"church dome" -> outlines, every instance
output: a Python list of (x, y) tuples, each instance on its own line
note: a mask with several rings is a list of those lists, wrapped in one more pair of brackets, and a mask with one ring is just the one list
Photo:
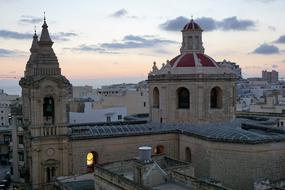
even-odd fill
[(182, 31), (193, 30), (198, 30), (202, 31), (202, 28), (198, 25), (200, 24), (198, 24), (192, 19), (191, 18), (190, 22), (189, 22), (184, 26)]
[(202, 53), (197, 53), (193, 52), (191, 53), (184, 53), (179, 55), (174, 58), (169, 62), (172, 68), (177, 67), (218, 67), (214, 59), (213, 59), (207, 55)]

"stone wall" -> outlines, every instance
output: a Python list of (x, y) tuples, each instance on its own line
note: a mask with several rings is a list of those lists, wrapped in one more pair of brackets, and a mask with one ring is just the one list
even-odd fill
[[(203, 82), (195, 81), (179, 81), (175, 82), (171, 81), (165, 81), (164, 83), (160, 81), (156, 82), (151, 81), (149, 85), (150, 85), (149, 100), (150, 98), (150, 108), (151, 120), (155, 122), (159, 122), (161, 121), (167, 123), (179, 123), (183, 122), (200, 123), (220, 122), (232, 120), (235, 114), (235, 86), (234, 82), (224, 81), (201, 81)], [(177, 91), (180, 87), (184, 87), (188, 89), (190, 94), (190, 109), (178, 109), (178, 104)], [(222, 91), (222, 108), (210, 108), (210, 99), (211, 89), (215, 87), (220, 87)], [(159, 91), (159, 108), (153, 106), (153, 90), (156, 86)]]
[(224, 186), (236, 189), (252, 189), (255, 181), (263, 178), (267, 178), (270, 180), (277, 180), (285, 177), (285, 142), (275, 143), (271, 143), (251, 145), (243, 144), (209, 142), (194, 138), (190, 138), (184, 135), (180, 135), (180, 159), (185, 158), (185, 150), (187, 146), (191, 149), (192, 163), (195, 169), (195, 176), (204, 178), (209, 177), (216, 180), (221, 181)]
[(159, 145), (164, 146), (164, 152), (171, 157), (178, 159), (178, 138), (177, 134), (165, 134), (163, 135), (152, 135), (121, 137), (112, 138), (92, 139), (79, 139), (71, 141), (71, 153), (70, 158), (72, 159), (71, 163), (73, 171), (72, 170), (73, 174), (83, 173), (87, 171), (86, 167), (86, 156), (88, 152), (95, 151), (98, 155), (98, 162), (99, 164), (111, 162), (120, 160), (124, 160), (136, 157), (139, 155), (138, 148), (145, 145), (152, 147), (154, 152), (155, 147)]

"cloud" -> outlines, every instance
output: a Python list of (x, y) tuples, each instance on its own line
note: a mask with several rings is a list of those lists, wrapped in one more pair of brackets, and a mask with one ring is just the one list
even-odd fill
[(254, 50), (253, 53), (258, 54), (263, 54), (267, 55), (272, 54), (279, 54), (280, 52), (279, 48), (273, 45), (270, 45), (265, 43), (261, 45)]
[(169, 44), (178, 43), (176, 42), (171, 40), (167, 40), (158, 38), (155, 38), (147, 36), (143, 36), (127, 35), (119, 42), (104, 43), (100, 45), (102, 48), (113, 49), (122, 49), (141, 48), (145, 48), (152, 47), (164, 44)]
[[(13, 31), (7, 30), (0, 30), (0, 38), (9, 39), (24, 40), (28, 39), (32, 39), (33, 35), (33, 33), (21, 33)], [(70, 40), (71, 37), (74, 37), (78, 35), (76, 33), (68, 32), (60, 32), (58, 33), (50, 34), (52, 39), (62, 41), (66, 41)]]
[(7, 57), (18, 56), (22, 56), (26, 53), (25, 52), (17, 50), (12, 50), (4, 49), (0, 48), (0, 57)]
[(247, 19), (240, 19), (240, 20), (235, 16), (233, 17), (231, 17), (223, 19), (221, 22), (218, 22), (219, 27), (223, 30), (240, 30), (238, 31), (248, 30), (254, 27), (255, 26), (255, 22)]
[(187, 22), (189, 22), (189, 19), (185, 17), (181, 16), (180, 16), (176, 18), (171, 20), (167, 20), (167, 21), (161, 24), (160, 23), (160, 28), (167, 31), (178, 31), (182, 30), (182, 29)]
[(276, 28), (273, 26), (268, 26), (268, 29), (272, 31), (276, 31)]
[(123, 8), (117, 11), (112, 14), (111, 13), (111, 17), (122, 17), (127, 15), (128, 13), (129, 12), (125, 9)]
[(65, 49), (74, 51), (85, 52), (97, 52), (104, 51), (104, 49), (99, 47), (96, 45), (90, 45), (82, 44), (78, 46), (73, 48), (63, 48)]
[(19, 21), (19, 23), (26, 24), (35, 24), (39, 23), (43, 21), (43, 18), (37, 17), (26, 15), (22, 15)]
[(55, 40), (65, 41), (69, 41), (70, 39), (70, 38), (78, 36), (76, 33), (70, 32), (58, 32), (60, 33), (51, 34), (51, 38)]
[[(254, 21), (246, 19), (239, 19), (235, 16), (231, 17), (229, 17), (224, 19), (221, 21), (219, 21), (209, 17), (205, 17), (197, 18), (195, 20), (202, 28), (205, 31), (221, 30), (228, 31), (230, 30), (235, 31), (242, 31), (249, 30), (255, 27), (256, 25)], [(159, 25), (160, 28), (167, 31), (180, 31), (189, 21), (189, 19), (185, 17), (181, 16), (171, 20), (167, 20), (167, 21)]]
[(121, 40), (108, 43), (104, 43), (98, 44), (89, 45), (83, 44), (73, 48), (66, 48), (64, 49), (80, 52), (92, 52), (105, 53), (118, 54), (120, 50), (131, 49), (152, 48), (159, 53), (167, 52), (165, 51), (159, 51), (156, 49), (162, 49), (161, 45), (162, 46), (168, 44), (175, 44), (178, 42), (174, 41), (165, 39), (161, 39), (161, 38), (149, 35), (137, 36), (139, 35), (126, 35)]
[(279, 37), (275, 42), (276, 43), (285, 43), (285, 35), (283, 35)]
[(28, 33), (21, 33), (13, 31), (5, 30), (0, 30), (0, 36), (1, 38), (12, 39), (31, 39), (33, 35), (34, 34)]

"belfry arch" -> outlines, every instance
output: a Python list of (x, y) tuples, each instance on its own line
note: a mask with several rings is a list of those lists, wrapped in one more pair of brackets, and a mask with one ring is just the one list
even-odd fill
[(43, 110), (44, 124), (54, 124), (55, 120), (55, 108), (54, 101), (53, 97), (49, 96), (47, 97), (45, 97), (43, 101)]

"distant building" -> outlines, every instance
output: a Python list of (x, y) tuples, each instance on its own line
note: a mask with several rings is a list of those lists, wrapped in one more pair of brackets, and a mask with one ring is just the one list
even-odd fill
[(20, 97), (17, 95), (11, 95), (4, 93), (4, 90), (2, 89), (0, 89), (0, 127), (3, 126), (7, 126), (9, 125), (9, 121), (10, 107), (11, 101), (15, 100), (16, 99)]
[(88, 86), (87, 85), (83, 86), (73, 86), (73, 98), (85, 98), (92, 97), (93, 95), (92, 90), (93, 90), (92, 86)]
[(101, 122), (105, 122), (122, 121), (123, 119), (127, 114), (127, 112), (126, 107), (114, 107), (102, 109), (95, 109), (97, 110), (92, 109), (92, 106), (93, 102), (84, 102), (84, 112), (69, 112), (69, 123), (71, 124), (82, 123)]
[(102, 88), (98, 89), (95, 90), (95, 101), (93, 105), (93, 109), (95, 110), (116, 107), (125, 107), (127, 111), (127, 115), (137, 114), (144, 113), (148, 113), (149, 111), (149, 106), (148, 101), (149, 103), (149, 98), (148, 89), (146, 81), (143, 81), (137, 84), (118, 84), (106, 86), (102, 86)]
[(236, 65), (236, 63), (225, 60), (221, 61), (223, 62), (217, 62), (218, 65), (223, 68), (232, 70), (234, 74), (237, 74), (235, 75), (239, 78), (242, 78), (242, 74), (241, 69), (237, 63)]
[(269, 72), (265, 70), (263, 70), (262, 73), (262, 79), (270, 83), (277, 83), (279, 81), (278, 78), (278, 72), (274, 70), (273, 70), (270, 72)]

